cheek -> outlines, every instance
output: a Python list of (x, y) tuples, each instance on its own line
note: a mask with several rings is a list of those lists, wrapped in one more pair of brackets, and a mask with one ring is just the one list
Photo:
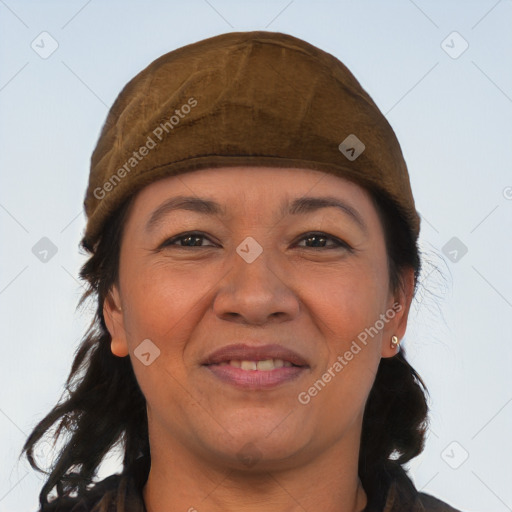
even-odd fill
[[(207, 288), (204, 279), (191, 270), (187, 271), (182, 267), (178, 270), (160, 264), (143, 266), (140, 262), (127, 260), (122, 274), (121, 287), (123, 291), (123, 307), (126, 311), (125, 324), (130, 355), (137, 380), (154, 414), (159, 411), (171, 409), (177, 414), (194, 405), (194, 400), (188, 406), (189, 395), (182, 392), (188, 377), (184, 356), (187, 345), (204, 311)], [(147, 339), (151, 340), (160, 352), (157, 358), (148, 366), (144, 365), (134, 353), (141, 342)]]
[(324, 329), (325, 339), (331, 341), (331, 349), (335, 348), (341, 351), (346, 350), (346, 346), (362, 332), (367, 328), (374, 324), (384, 310), (387, 296), (387, 275), (382, 273), (381, 264), (369, 262), (359, 262), (341, 269), (335, 269), (322, 275), (318, 274), (303, 287), (303, 297), (307, 302), (306, 306), (313, 318), (317, 317), (321, 320), (320, 327)]
[(305, 305), (322, 334), (324, 357), (311, 382), (314, 387), (311, 391), (314, 396), (312, 407), (318, 407), (318, 413), (326, 416), (336, 422), (356, 417), (363, 406), (373, 383), (381, 355), (380, 335), (368, 336), (369, 328), (374, 325), (384, 311), (387, 285), (386, 276), (378, 264), (352, 265), (342, 271), (334, 271), (320, 279), (316, 275), (316, 286), (311, 285), (303, 295), (309, 301)]
[(127, 261), (126, 265), (125, 280), (123, 284), (128, 306), (129, 320), (132, 334), (137, 332), (137, 336), (152, 337), (161, 342), (177, 333), (186, 330), (191, 321), (195, 319), (194, 312), (199, 312), (201, 302), (208, 288), (208, 284), (204, 282), (203, 276), (198, 276), (197, 267), (190, 267), (188, 271), (182, 267), (178, 269), (174, 268), (162, 261), (149, 265), (144, 265), (135, 261)]

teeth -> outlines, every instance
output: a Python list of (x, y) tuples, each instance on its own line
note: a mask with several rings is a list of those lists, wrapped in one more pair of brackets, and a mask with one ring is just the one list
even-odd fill
[(281, 359), (268, 359), (260, 361), (240, 360), (233, 360), (226, 362), (219, 363), (219, 365), (223, 366), (228, 364), (234, 367), (239, 368), (243, 370), (254, 371), (254, 370), (267, 371), (283, 367), (290, 367), (294, 365), (288, 361), (284, 361)]
[(246, 370), (257, 370), (257, 363), (254, 361), (247, 361), (243, 360), (242, 362), (241, 360), (241, 369)]
[(273, 359), (267, 359), (269, 360), (258, 361), (257, 365), (257, 369), (260, 370), (272, 370), (277, 367), (278, 367), (275, 363)]

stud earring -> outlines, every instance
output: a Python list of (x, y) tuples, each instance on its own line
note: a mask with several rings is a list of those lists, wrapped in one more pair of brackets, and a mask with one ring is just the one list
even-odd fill
[(392, 336), (391, 341), (391, 348), (394, 349), (398, 348), (400, 342), (399, 341), (397, 337), (398, 336)]

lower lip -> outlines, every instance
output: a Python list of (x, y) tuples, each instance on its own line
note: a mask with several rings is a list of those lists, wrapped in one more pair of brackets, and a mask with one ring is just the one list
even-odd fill
[(246, 370), (228, 365), (218, 366), (220, 365), (204, 365), (209, 370), (217, 377), (223, 381), (244, 389), (267, 389), (294, 380), (304, 373), (307, 367), (283, 367), (270, 370)]

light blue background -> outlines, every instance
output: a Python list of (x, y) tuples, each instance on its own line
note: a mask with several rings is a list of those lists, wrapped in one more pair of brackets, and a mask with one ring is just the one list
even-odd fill
[[(0, 512), (35, 512), (42, 479), (18, 454), (28, 433), (59, 399), (76, 349), (93, 312), (74, 312), (83, 289), (76, 277), (85, 258), (77, 249), (85, 224), (82, 203), (88, 177), (89, 160), (108, 109), (126, 82), (155, 58), (185, 44), (229, 31), (270, 30), (295, 35), (335, 55), (348, 66), (390, 121), (399, 139), (409, 168), (417, 208), (423, 218), (420, 239), (425, 258), (422, 285), (415, 300), (404, 344), (410, 361), (427, 383), (431, 394), (431, 428), (424, 452), (409, 465), (416, 486), (465, 511), (503, 512), (512, 510), (511, 466), (512, 386), (511, 370), (512, 256), (512, 1), (470, 1), (255, 1), (199, 0), (187, 1), (28, 1), (0, 0), (0, 198), (1, 246), (0, 303), (2, 338), (0, 416)], [(56, 52), (44, 60), (30, 46), (44, 30), (59, 43)], [(470, 44), (458, 58), (449, 57), (440, 44), (455, 30)], [(43, 237), (48, 237), (58, 248), (56, 255), (44, 264), (30, 250)], [(461, 240), (469, 251), (455, 263), (442, 250), (453, 236)], [(118, 470), (116, 458), (102, 466), (102, 477)], [(458, 465), (467, 452), (469, 458), (456, 469), (449, 467)], [(455, 39), (453, 53), (462, 47)]]

